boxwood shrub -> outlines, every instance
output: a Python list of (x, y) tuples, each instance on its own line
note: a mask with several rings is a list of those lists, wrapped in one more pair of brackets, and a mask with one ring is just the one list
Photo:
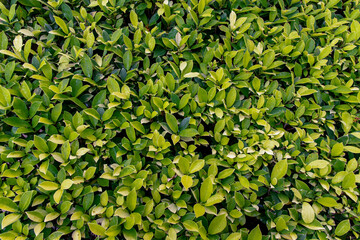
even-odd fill
[(0, 240), (110, 239), (162, 239), (256, 240), (289, 239), (360, 239), (359, 171), (360, 137), (359, 111), (360, 95), (359, 85), (360, 77), (360, 4), (357, 0), (51, 0), (0, 0), (0, 7)]

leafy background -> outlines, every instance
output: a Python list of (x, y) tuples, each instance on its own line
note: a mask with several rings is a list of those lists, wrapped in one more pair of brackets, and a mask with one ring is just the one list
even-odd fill
[(144, 1), (112, 0), (1, 0), (0, 29), (0, 175), (0, 236), (1, 240), (24, 239), (181, 239), (358, 239), (360, 234), (358, 190), (360, 179), (358, 168), (360, 148), (359, 101), (360, 5), (358, 0), (341, 1), (337, 0), (232, 0)]

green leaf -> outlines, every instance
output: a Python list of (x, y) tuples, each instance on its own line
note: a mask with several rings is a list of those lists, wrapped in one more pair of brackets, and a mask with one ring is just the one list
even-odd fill
[(13, 45), (16, 51), (21, 52), (23, 45), (23, 40), (21, 35), (18, 35), (14, 38)]
[(0, 86), (0, 104), (4, 107), (8, 107), (10, 105), (11, 101), (11, 95), (8, 89), (4, 88), (5, 87)]
[(220, 132), (224, 129), (225, 125), (225, 120), (223, 119), (221, 120), (219, 120), (215, 125), (214, 129), (214, 133)]
[(91, 179), (94, 175), (96, 171), (97, 168), (95, 167), (89, 167), (84, 173), (84, 178), (87, 180)]
[(150, 52), (151, 50), (151, 53), (154, 49), (156, 44), (155, 38), (154, 37), (150, 37), (148, 44)]
[(32, 220), (34, 222), (38, 222), (38, 223), (43, 221), (45, 216), (46, 215), (44, 215), (37, 211), (29, 211), (27, 212), (26, 213), (26, 214), (30, 220)]
[(48, 153), (49, 151), (48, 145), (47, 145), (46, 141), (42, 138), (35, 135), (34, 138), (34, 144), (37, 149), (45, 153)]
[(82, 202), (83, 204), (82, 205), (85, 211), (89, 209), (92, 205), (94, 200), (94, 193), (90, 193), (86, 194), (83, 198), (83, 202)]
[(282, 230), (288, 229), (287, 224), (286, 226), (286, 222), (283, 217), (282, 217), (278, 218), (278, 219), (276, 223), (276, 230), (279, 232), (284, 231)]
[(342, 182), (342, 188), (346, 189), (351, 188), (355, 188), (356, 186), (356, 178), (354, 173), (352, 172), (351, 172), (347, 174), (344, 178)]
[(1, 224), (3, 230), (6, 226), (7, 226), (12, 224), (18, 220), (19, 220), (22, 215), (17, 213), (12, 213), (7, 215), (2, 219), (2, 223)]
[(33, 192), (34, 191), (28, 191), (23, 193), (20, 199), (19, 206), (20, 209), (23, 213), (30, 205), (32, 200)]
[(194, 207), (194, 211), (195, 215), (197, 218), (203, 216), (205, 213), (205, 209), (202, 205), (198, 204), (195, 204)]
[(344, 150), (348, 152), (359, 154), (360, 152), (360, 148), (352, 146), (344, 146)]
[(268, 67), (272, 64), (275, 59), (275, 52), (272, 50), (267, 53), (265, 55), (263, 59), (263, 66)]
[(193, 161), (190, 166), (189, 169), (189, 173), (191, 173), (191, 174), (201, 170), (205, 165), (205, 161), (203, 160), (198, 159), (198, 160)]
[(342, 236), (346, 234), (348, 232), (349, 232), (351, 227), (350, 222), (347, 218), (346, 220), (341, 221), (337, 226), (335, 230), (335, 235), (338, 236)]
[(137, 193), (135, 189), (132, 189), (128, 195), (126, 199), (126, 204), (127, 208), (131, 211), (134, 211), (136, 207), (137, 197)]
[(134, 48), (133, 47), (131, 40), (125, 35), (123, 35), (123, 39), (125, 44), (128, 48), (130, 51)]
[(208, 233), (211, 235), (213, 235), (217, 234), (221, 232), (225, 229), (227, 225), (227, 221), (226, 216), (225, 214), (221, 214), (223, 215), (216, 216), (211, 222), (208, 229)]
[(235, 88), (231, 88), (226, 97), (226, 106), (229, 108), (234, 104), (236, 99), (237, 93)]
[(345, 134), (348, 134), (352, 127), (353, 123), (353, 119), (350, 113), (346, 112), (343, 112), (341, 116), (341, 120), (343, 129)]
[(188, 103), (189, 100), (191, 96), (191, 94), (185, 94), (185, 96), (184, 94), (180, 100), (180, 102), (178, 108), (180, 110), (185, 107)]
[(331, 156), (334, 157), (339, 156), (343, 153), (343, 149), (344, 149), (343, 143), (337, 143), (332, 147), (331, 152)]
[(210, 177), (207, 177), (202, 183), (200, 189), (200, 198), (202, 202), (206, 202), (212, 194), (213, 190), (213, 185), (212, 181)]
[(7, 37), (4, 31), (3, 30), (0, 34), (0, 50), (6, 50), (8, 46), (8, 42), (9, 42)]
[(181, 182), (187, 191), (193, 184), (193, 180), (190, 176), (184, 175), (181, 178)]
[(171, 92), (175, 90), (175, 83), (176, 83), (174, 78), (172, 74), (168, 73), (167, 74), (165, 78), (166, 83), (168, 87)]
[(261, 240), (262, 238), (262, 233), (258, 224), (254, 229), (252, 229), (248, 236), (247, 240)]
[(13, 103), (14, 111), (18, 116), (19, 118), (23, 119), (27, 119), (29, 116), (29, 112), (27, 107), (24, 101), (20, 100), (20, 99), (15, 97)]
[(20, 127), (31, 128), (31, 125), (26, 121), (22, 120), (17, 117), (11, 117), (3, 119), (4, 122), (9, 125), (14, 127), (18, 127), (18, 128)]
[(53, 191), (58, 189), (59, 188), (59, 184), (58, 184), (54, 182), (47, 181), (43, 181), (43, 182), (39, 184), (39, 188), (40, 187), (47, 191)]
[(87, 109), (85, 109), (84, 112), (88, 115), (96, 119), (96, 120), (100, 120), (100, 115), (95, 109), (91, 108)]
[(19, 209), (16, 203), (14, 203), (11, 199), (4, 197), (0, 197), (0, 209), (4, 211), (11, 212), (18, 212), (19, 210)]
[(207, 97), (208, 99), (207, 95), (207, 91), (200, 87), (198, 90), (198, 98), (200, 103), (206, 103), (207, 101)]
[(131, 10), (130, 15), (130, 20), (132, 25), (136, 28), (137, 28), (138, 24), (138, 17), (135, 11), (133, 10)]
[(166, 122), (170, 129), (175, 133), (179, 132), (178, 131), (178, 124), (176, 119), (172, 114), (166, 113)]
[(65, 179), (61, 184), (61, 189), (65, 189), (65, 190), (70, 188), (73, 184), (73, 181), (70, 179)]
[(276, 179), (278, 180), (285, 176), (287, 172), (288, 166), (287, 160), (285, 158), (284, 160), (280, 160), (280, 161), (276, 163), (272, 171), (271, 175), (271, 179)]
[(318, 56), (318, 60), (320, 60), (328, 56), (332, 51), (331, 46), (329, 45), (327, 46), (321, 50), (319, 55)]
[(308, 167), (313, 168), (323, 168), (329, 165), (330, 163), (328, 161), (324, 160), (317, 160), (310, 162), (308, 165)]
[(69, 21), (71, 21), (73, 18), (73, 16), (71, 8), (67, 4), (63, 3), (61, 6), (61, 9), (65, 18)]
[(197, 130), (193, 128), (188, 128), (190, 129), (185, 129), (180, 132), (179, 135), (182, 137), (193, 137), (197, 135), (198, 134), (199, 134)]
[(118, 83), (114, 78), (110, 77), (109, 77), (107, 81), (107, 86), (110, 93), (116, 92), (120, 92), (120, 87)]
[(194, 232), (198, 232), (199, 230), (197, 224), (193, 221), (189, 220), (185, 220), (183, 223), (184, 226), (186, 230)]
[(314, 210), (310, 204), (306, 202), (304, 202), (302, 206), (302, 210), (301, 215), (302, 213), (302, 218), (304, 222), (309, 224), (309, 223), (313, 222), (315, 218), (315, 214)]
[(233, 233), (232, 233), (224, 240), (237, 240), (241, 239), (241, 233), (237, 232)]
[(92, 78), (93, 72), (93, 66), (92, 61), (88, 55), (86, 54), (84, 54), (83, 58), (81, 60), (80, 64), (83, 72), (86, 77), (91, 78)]
[(201, 14), (203, 13), (206, 3), (206, 0), (200, 0), (198, 6), (198, 13)]
[(105, 236), (105, 233), (106, 229), (96, 223), (88, 223), (89, 228), (92, 233), (99, 236)]
[(317, 200), (321, 205), (322, 205), (326, 207), (335, 207), (339, 205), (334, 198), (330, 197), (322, 197)]
[(70, 155), (71, 148), (70, 143), (68, 140), (66, 141), (65, 141), (61, 147), (61, 154), (64, 160), (67, 161), (69, 159)]
[(57, 103), (59, 104), (55, 105), (51, 112), (51, 120), (54, 122), (56, 122), (61, 114), (62, 112), (62, 103)]
[(60, 18), (56, 16), (54, 16), (55, 21), (60, 27), (65, 34), (68, 34), (69, 32), (69, 30), (65, 22)]
[(95, 41), (95, 37), (93, 33), (91, 31), (89, 34), (88, 32), (86, 39), (86, 43), (88, 48), (92, 48), (94, 44)]
[(123, 63), (126, 70), (129, 71), (132, 65), (133, 57), (131, 52), (130, 51), (126, 51), (123, 57)]

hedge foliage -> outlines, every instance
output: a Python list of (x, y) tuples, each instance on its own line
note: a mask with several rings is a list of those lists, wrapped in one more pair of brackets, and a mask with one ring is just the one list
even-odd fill
[(341, 1), (337, 0), (142, 0), (1, 0), (0, 31), (0, 210), (0, 240), (43, 239), (124, 239), (128, 240), (141, 239), (228, 239), (256, 240), (263, 239), (360, 239), (359, 173), (360, 141), (359, 107), (360, 5), (358, 0)]

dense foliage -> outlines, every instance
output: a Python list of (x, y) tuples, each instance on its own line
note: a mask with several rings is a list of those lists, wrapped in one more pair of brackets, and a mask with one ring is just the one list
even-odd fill
[(360, 239), (359, 173), (360, 141), (360, 91), (358, 85), (360, 78), (360, 5), (358, 0), (341, 1), (337, 0), (142, 0), (0, 0), (0, 210), (0, 240), (25, 239), (146, 239), (245, 239)]

